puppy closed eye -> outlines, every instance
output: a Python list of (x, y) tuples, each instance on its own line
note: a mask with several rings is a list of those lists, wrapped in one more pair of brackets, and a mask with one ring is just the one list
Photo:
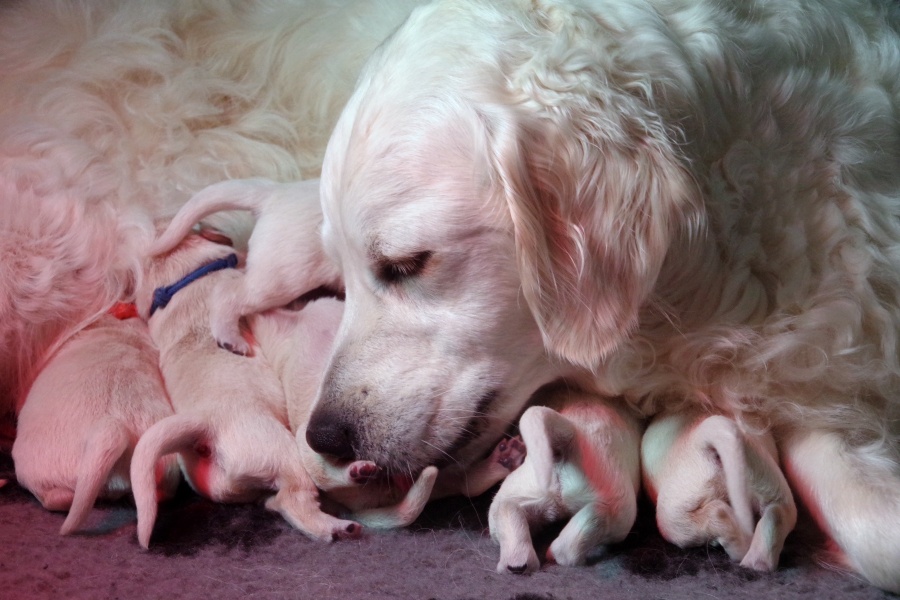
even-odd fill
[(431, 251), (422, 251), (410, 256), (399, 259), (392, 259), (384, 258), (377, 263), (376, 270), (376, 275), (379, 280), (387, 284), (394, 284), (420, 275), (425, 269), (433, 254)]

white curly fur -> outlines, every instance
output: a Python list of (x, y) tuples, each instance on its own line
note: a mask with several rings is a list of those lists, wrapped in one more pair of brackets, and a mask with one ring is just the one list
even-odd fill
[(409, 2), (346, 0), (268, 0), (246, 4), (206, 0), (130, 2), (123, 0), (28, 0), (0, 5), (0, 256), (0, 413), (10, 411), (27, 390), (35, 365), (49, 348), (133, 289), (139, 269), (135, 261), (155, 233), (147, 217), (173, 213), (192, 194), (221, 179), (255, 176), (287, 181), (317, 176), (328, 136), (366, 56), (407, 15)]
[[(355, 454), (412, 472), (449, 450), (465, 461), (484, 449), (477, 443), (455, 448), (473, 430), (491, 437), (537, 386), (560, 376), (609, 397), (621, 396), (647, 414), (694, 404), (736, 415), (747, 429), (836, 431), (832, 464), (860, 470), (879, 483), (857, 497), (860, 526), (835, 509), (817, 512), (826, 531), (841, 520), (844, 551), (867, 545), (878, 561), (850, 555), (853, 566), (883, 588), (900, 590), (900, 552), (899, 370), (897, 333), (900, 328), (900, 82), (900, 7), (877, 1), (587, 0), (445, 0), (418, 10), (371, 59), (331, 138), (322, 171), (325, 244), (345, 272), (348, 309), (308, 436), (342, 427)], [(793, 469), (795, 486), (815, 490), (829, 483), (813, 470)], [(880, 537), (867, 533), (872, 518), (887, 531)], [(816, 500), (828, 507), (835, 487)]]

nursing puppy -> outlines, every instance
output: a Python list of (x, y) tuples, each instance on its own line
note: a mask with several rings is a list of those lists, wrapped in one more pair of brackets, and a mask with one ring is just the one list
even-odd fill
[[(238, 323), (241, 317), (285, 305), (315, 287), (322, 286), (338, 290), (341, 286), (338, 268), (325, 257), (319, 238), (321, 215), (318, 180), (289, 183), (281, 183), (260, 179), (223, 181), (205, 188), (191, 198), (177, 213), (165, 231), (149, 249), (152, 256), (168, 252), (178, 244), (198, 221), (214, 213), (226, 210), (250, 210), (256, 219), (248, 244), (246, 263), (243, 276), (216, 288), (210, 303), (210, 324), (213, 335), (220, 346), (237, 354), (247, 355), (251, 348), (241, 334)], [(308, 286), (309, 281), (315, 281), (318, 285)]]
[(226, 267), (200, 277), (173, 295), (166, 306), (153, 307), (159, 288), (179, 281), (197, 268), (230, 257), (233, 248), (206, 239), (201, 235), (191, 235), (170, 253), (150, 260), (138, 298), (139, 313), (148, 320), (150, 332), (160, 351), (160, 367), (176, 413), (146, 430), (135, 449), (131, 470), (134, 494), (138, 515), (138, 539), (147, 548), (156, 517), (157, 503), (152, 482), (152, 467), (160, 457), (177, 452), (184, 476), (196, 492), (216, 502), (248, 502), (275, 491), (266, 503), (267, 508), (277, 511), (293, 526), (313, 538), (327, 541), (356, 536), (362, 531), (358, 524), (332, 517), (320, 511), (315, 486), (303, 468), (296, 444), (288, 427), (284, 396), (279, 379), (261, 356), (239, 356), (218, 347), (211, 334), (208, 319), (212, 291), (241, 277), (233, 268)]
[[(140, 436), (155, 423), (171, 415), (172, 411), (158, 368), (158, 355), (144, 322), (137, 318), (122, 320), (110, 315), (103, 315), (67, 341), (45, 364), (36, 378), (19, 412), (17, 436), (12, 449), (17, 479), (22, 486), (30, 490), (47, 510), (69, 511), (59, 533), (68, 535), (83, 525), (97, 497), (116, 499), (132, 491), (129, 470), (132, 452)], [(147, 464), (147, 489), (154, 497), (167, 498), (173, 494), (180, 478), (177, 462), (170, 456)]]
[(537, 402), (548, 402), (550, 406), (531, 406), (521, 417), (519, 427), (527, 452), (524, 463), (506, 478), (493, 500), (489, 512), (489, 525), (492, 538), (500, 545), (499, 573), (520, 574), (538, 570), (540, 562), (532, 543), (531, 533), (551, 523), (566, 520), (566, 524), (548, 549), (547, 558), (563, 565), (579, 565), (584, 563), (588, 553), (597, 546), (622, 541), (632, 528), (637, 514), (637, 495), (640, 483), (640, 425), (623, 405), (601, 400), (589, 394), (566, 390), (556, 390)]
[(306, 424), (343, 314), (343, 302), (330, 298), (323, 298), (310, 303), (302, 303), (299, 310), (272, 310), (252, 316), (251, 323), (253, 334), (262, 352), (282, 381), (287, 402), (288, 419), (303, 458), (305, 468), (334, 511), (367, 527), (382, 529), (405, 527), (417, 519), (429, 499), (456, 494), (478, 496), (501, 480), (521, 463), (525, 449), (514, 440), (502, 442), (488, 458), (462, 476), (450, 469), (440, 472), (433, 466), (426, 467), (414, 480), (405, 474), (387, 474), (371, 461), (335, 461), (312, 451), (305, 439)]
[(682, 548), (713, 542), (721, 546), (733, 561), (740, 561), (740, 565), (764, 572), (776, 569), (785, 538), (796, 525), (797, 510), (790, 489), (778, 464), (778, 452), (771, 434), (752, 434), (741, 431), (734, 420), (719, 415), (705, 416), (701, 413), (688, 411), (657, 416), (644, 433), (641, 444), (641, 458), (645, 488), (656, 507), (657, 523), (663, 538)]
[[(841, 476), (813, 469), (788, 470), (793, 488), (808, 490), (821, 526), (832, 532), (856, 569), (877, 586), (900, 593), (900, 538), (900, 169), (900, 7), (885, 0), (697, 0), (437, 0), (416, 10), (370, 58), (328, 144), (321, 176), (325, 248), (343, 270), (348, 308), (307, 434), (313, 449), (415, 474), (447, 454), (468, 465), (492, 445), (538, 387), (561, 378), (606, 398), (623, 398), (648, 417), (668, 407), (705, 405), (736, 418), (810, 436), (836, 436), (820, 446)], [(863, 486), (853, 518), (835, 509), (834, 481), (859, 480)]]

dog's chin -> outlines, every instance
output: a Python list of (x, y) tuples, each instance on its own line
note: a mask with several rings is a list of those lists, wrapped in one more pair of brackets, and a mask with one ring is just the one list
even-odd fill
[(468, 450), (478, 442), (482, 442), (484, 436), (489, 429), (489, 417), (491, 408), (495, 405), (500, 395), (500, 390), (492, 389), (482, 395), (477, 402), (470, 418), (451, 443), (433, 463), (440, 469), (453, 465), (465, 467), (467, 463), (471, 462), (481, 456), (470, 457)]
[[(409, 442), (406, 448), (394, 447), (383, 453), (367, 451), (365, 447), (355, 448), (354, 459), (343, 459), (321, 456), (323, 460), (338, 468), (346, 468), (355, 460), (371, 461), (379, 467), (381, 477), (388, 481), (398, 478), (402, 480), (415, 481), (426, 467), (433, 466), (442, 469), (452, 466), (465, 469), (468, 465), (482, 458), (482, 451), (486, 443), (484, 436), (489, 433), (491, 411), (500, 396), (499, 390), (491, 389), (482, 394), (474, 404), (469, 417), (462, 426), (446, 438), (449, 442), (442, 444), (436, 443), (434, 439)], [(443, 425), (435, 419), (429, 426), (433, 428), (439, 428)], [(498, 432), (496, 442), (503, 432)]]

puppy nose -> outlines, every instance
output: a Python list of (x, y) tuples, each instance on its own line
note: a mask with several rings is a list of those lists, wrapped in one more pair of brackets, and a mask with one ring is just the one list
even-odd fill
[(356, 434), (354, 428), (343, 420), (327, 413), (314, 412), (306, 429), (306, 439), (309, 446), (317, 453), (347, 460), (355, 460), (355, 453), (353, 448)]

